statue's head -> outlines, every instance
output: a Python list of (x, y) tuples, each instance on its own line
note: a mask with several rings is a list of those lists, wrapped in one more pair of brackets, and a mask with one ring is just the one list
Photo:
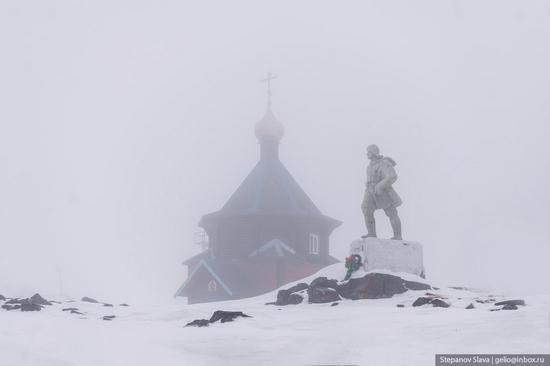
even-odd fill
[(372, 144), (367, 147), (367, 156), (370, 160), (371, 159), (378, 157), (380, 155), (380, 151), (377, 145), (373, 144)]

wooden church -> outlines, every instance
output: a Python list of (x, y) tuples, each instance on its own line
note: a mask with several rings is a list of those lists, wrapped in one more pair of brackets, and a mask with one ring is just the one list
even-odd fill
[(324, 216), (280, 161), (278, 151), (284, 132), (283, 126), (273, 114), (269, 102), (266, 114), (255, 126), (255, 133), (260, 145), (260, 159), (254, 168), (220, 210), (203, 216), (199, 223), (208, 236), (208, 248), (183, 262), (188, 268), (188, 277), (174, 295), (187, 297), (189, 304), (242, 298), (254, 296), (271, 291), (290, 282), (306, 277), (329, 265), (339, 261), (329, 255), (329, 241), (332, 231), (342, 224), (339, 220)]

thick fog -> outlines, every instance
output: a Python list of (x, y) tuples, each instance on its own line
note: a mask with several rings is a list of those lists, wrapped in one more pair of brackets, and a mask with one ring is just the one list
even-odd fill
[[(37, 292), (78, 297), (86, 295), (111, 300), (170, 299), (187, 274), (182, 261), (200, 250), (192, 241), (201, 215), (220, 209), (259, 159), (259, 149), (253, 127), (266, 110), (265, 73), (273, 71), (273, 112), (287, 129), (280, 147), (281, 160), (324, 214), (344, 221), (331, 237), (331, 254), (343, 261), (350, 241), (366, 233), (360, 208), (364, 188), (367, 144), (375, 143), (397, 163), (398, 180), (394, 187), (405, 202), (400, 208), (404, 238), (423, 242), (428, 279), (450, 285), (464, 285), (517, 293), (550, 292), (550, 1), (462, 1), (458, 0), (408, 1), (306, 2), (284, 1), (271, 2), (93, 1), (0, 1), (0, 293), (24, 296)], [(391, 237), (390, 225), (382, 212), (377, 212), (380, 237)]]

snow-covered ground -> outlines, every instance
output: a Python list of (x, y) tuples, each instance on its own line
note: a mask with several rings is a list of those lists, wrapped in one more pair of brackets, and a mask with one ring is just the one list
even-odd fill
[[(431, 292), (446, 296), (451, 308), (411, 307), (412, 302), (426, 291), (411, 291), (390, 299), (343, 301), (336, 307), (329, 304), (306, 304), (283, 306), (263, 305), (276, 298), (276, 292), (237, 301), (187, 305), (178, 300), (162, 305), (148, 307), (132, 304), (128, 307), (115, 305), (111, 307), (78, 301), (47, 306), (40, 312), (0, 311), (0, 365), (96, 366), (103, 365), (198, 365), (360, 365), (433, 365), (435, 353), (550, 353), (550, 296), (523, 297), (528, 305), (517, 310), (488, 311), (496, 307), (492, 303), (480, 304), (475, 299), (489, 299), (489, 293), (442, 288)], [(215, 323), (203, 328), (183, 326), (194, 319), (209, 318), (215, 310), (242, 311), (253, 318), (240, 318), (230, 323)], [(331, 278), (343, 278), (343, 264), (336, 264), (309, 278), (307, 282), (321, 275)], [(86, 315), (70, 314), (60, 309), (75, 306)], [(103, 315), (117, 315), (113, 321), (101, 320)], [(472, 301), (476, 307), (473, 311), (464, 309)], [(497, 295), (498, 300), (511, 298)], [(396, 304), (404, 304), (405, 308), (398, 308)]]

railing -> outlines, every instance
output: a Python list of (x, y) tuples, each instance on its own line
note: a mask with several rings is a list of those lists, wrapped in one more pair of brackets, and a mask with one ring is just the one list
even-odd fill
[(194, 233), (194, 242), (196, 245), (200, 245), (202, 250), (205, 250), (209, 248), (209, 239), (207, 234), (205, 230), (201, 230)]

